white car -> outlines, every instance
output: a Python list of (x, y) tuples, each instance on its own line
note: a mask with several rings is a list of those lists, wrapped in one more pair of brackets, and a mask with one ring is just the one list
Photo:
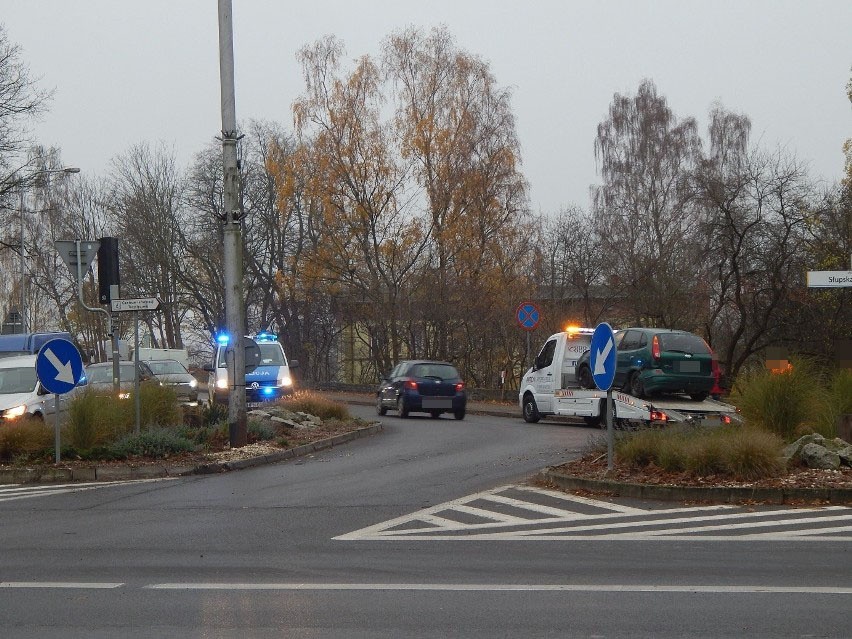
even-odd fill
[[(55, 414), (56, 396), (45, 388), (38, 379), (36, 371), (36, 355), (19, 355), (17, 356), (0, 358), (0, 426), (7, 421), (29, 415), (43, 419), (47, 416)], [(72, 392), (59, 395), (59, 407), (60, 415), (67, 411), (76, 388)]]

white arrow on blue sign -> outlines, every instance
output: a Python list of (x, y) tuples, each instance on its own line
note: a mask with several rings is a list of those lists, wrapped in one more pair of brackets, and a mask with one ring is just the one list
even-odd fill
[(614, 378), (616, 368), (617, 352), (613, 330), (609, 324), (605, 322), (597, 326), (592, 336), (590, 347), (590, 364), (593, 378), (598, 389), (607, 391), (611, 388)]
[(66, 339), (56, 338), (46, 342), (39, 351), (36, 361), (36, 373), (43, 386), (50, 392), (56, 394), (63, 394), (71, 391), (79, 382), (82, 376), (83, 368), (81, 356), (74, 344)]

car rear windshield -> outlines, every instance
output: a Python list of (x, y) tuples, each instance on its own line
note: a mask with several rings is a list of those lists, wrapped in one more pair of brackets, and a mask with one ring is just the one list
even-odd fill
[(150, 361), (146, 363), (155, 375), (185, 375), (189, 372), (178, 362), (173, 360), (165, 360), (161, 361)]
[(0, 369), (0, 394), (5, 394), (28, 393), (34, 391), (37, 381), (37, 374), (34, 366), (22, 367)]
[(446, 364), (440, 364), (424, 363), (414, 365), (409, 373), (412, 377), (447, 379), (459, 379), (459, 374), (454, 366)]
[(694, 355), (705, 354), (709, 354), (710, 352), (704, 340), (696, 335), (689, 333), (670, 333), (659, 335), (661, 350), (688, 353)]

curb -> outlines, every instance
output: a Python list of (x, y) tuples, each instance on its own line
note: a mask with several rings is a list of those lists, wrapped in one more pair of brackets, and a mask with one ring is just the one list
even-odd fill
[(213, 462), (196, 465), (156, 465), (134, 466), (129, 464), (125, 466), (96, 466), (80, 468), (28, 468), (0, 470), (0, 484), (93, 482), (97, 481), (105, 482), (221, 473), (278, 462), (299, 457), (330, 448), (364, 437), (376, 434), (384, 428), (379, 422), (350, 432), (278, 452), (240, 460)]
[(723, 487), (669, 486), (625, 483), (608, 480), (600, 480), (577, 477), (559, 473), (548, 467), (539, 472), (538, 479), (567, 490), (578, 490), (621, 497), (667, 501), (709, 502), (714, 503), (738, 503), (754, 501), (771, 504), (812, 503), (826, 503), (838, 505), (852, 505), (852, 489), (842, 488), (769, 488)]

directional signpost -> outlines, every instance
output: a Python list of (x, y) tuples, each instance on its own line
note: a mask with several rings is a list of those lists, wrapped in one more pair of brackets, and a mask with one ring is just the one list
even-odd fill
[(607, 447), (608, 471), (613, 469), (613, 413), (612, 386), (616, 369), (617, 353), (614, 334), (610, 324), (603, 322), (596, 327), (592, 336), (590, 347), (590, 363), (593, 378), (597, 387), (601, 390), (607, 392)]
[(83, 366), (81, 356), (75, 345), (66, 339), (57, 338), (47, 341), (41, 348), (36, 359), (36, 373), (39, 380), (46, 390), (54, 394), (55, 408), (55, 455), (56, 463), (60, 462), (60, 428), (59, 424), (60, 406), (59, 396), (69, 392), (77, 386), (83, 374)]

